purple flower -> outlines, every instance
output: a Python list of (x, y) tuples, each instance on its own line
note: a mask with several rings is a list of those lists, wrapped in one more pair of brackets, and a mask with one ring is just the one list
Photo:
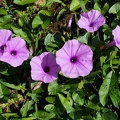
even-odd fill
[(85, 45), (81, 43), (77, 40), (73, 39), (74, 40), (68, 40), (61, 49), (56, 52), (56, 60), (59, 65), (60, 65), (61, 69), (61, 70), (63, 74), (64, 75), (71, 78), (77, 78), (79, 76), (85, 76), (89, 74), (93, 67), (92, 56), (93, 58), (93, 53), (89, 46)]
[(1, 58), (0, 59), (0, 60), (9, 64), (14, 67), (20, 66), (24, 61), (28, 59), (29, 55), (29, 52), (26, 46), (26, 42), (22, 39), (18, 37), (14, 37), (16, 38), (11, 38), (11, 40), (6, 43), (6, 49), (5, 49), (3, 54)]
[(72, 20), (74, 18), (70, 17), (70, 20), (69, 18), (67, 29), (70, 29), (71, 28)]
[(13, 33), (9, 30), (2, 29), (1, 31), (0, 29), (0, 56), (2, 56), (4, 52), (4, 50), (6, 46), (6, 42), (11, 39), (12, 34)]
[(78, 22), (78, 26), (81, 28), (83, 28), (87, 30), (89, 32), (94, 32), (98, 30), (100, 26), (101, 26), (106, 23), (104, 22), (106, 21), (105, 18), (99, 11), (95, 10), (90, 10), (90, 11), (86, 13), (82, 13), (80, 14), (80, 18)]
[(114, 35), (114, 40), (107, 45), (107, 47), (116, 46), (120, 49), (120, 26), (116, 26), (116, 28), (112, 31), (113, 37)]
[(38, 81), (43, 81), (45, 83), (49, 83), (56, 79), (57, 79), (58, 75), (59, 70), (60, 72), (60, 67), (56, 62), (56, 60), (53, 54), (48, 52), (43, 52), (41, 55), (33, 57), (30, 62), (31, 68), (31, 76), (33, 80)]

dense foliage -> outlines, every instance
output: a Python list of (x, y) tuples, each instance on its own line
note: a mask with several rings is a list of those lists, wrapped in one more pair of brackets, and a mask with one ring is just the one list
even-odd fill
[[(118, 38), (117, 45), (107, 47), (108, 44), (114, 40), (115, 36), (113, 33), (117, 25), (118, 27), (120, 23), (120, 4), (119, 0), (51, 0), (1, 0), (0, 5), (0, 30), (5, 29), (12, 31), (12, 37), (19, 37), (25, 40), (27, 45), (27, 48), (30, 52), (29, 58), (24, 61), (22, 65), (16, 67), (9, 64), (9, 59), (6, 64), (1, 58), (0, 65), (0, 120), (119, 120), (120, 118), (120, 109), (119, 111), (120, 103), (120, 56), (119, 58), (120, 52), (119, 48), (120, 40), (120, 35), (118, 30)], [(62, 72), (60, 71), (57, 79), (46, 83), (39, 80), (36, 81), (32, 79), (31, 74), (31, 70), (30, 61), (36, 56), (38, 56), (45, 52), (52, 53), (56, 57), (57, 50), (60, 50), (67, 41), (72, 39), (76, 39), (81, 43), (91, 48), (93, 55), (93, 68), (89, 74), (85, 76), (80, 75), (80, 76), (76, 78), (72, 78), (64, 76)], [(98, 10), (105, 18), (105, 24), (101, 25), (97, 31), (88, 32), (83, 28), (79, 28), (78, 22), (80, 18), (80, 14), (88, 12), (91, 10)], [(0, 35), (0, 42), (2, 37)]]

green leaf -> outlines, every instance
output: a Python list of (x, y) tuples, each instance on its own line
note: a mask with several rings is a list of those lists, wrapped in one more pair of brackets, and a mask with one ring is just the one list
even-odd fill
[(12, 28), (14, 32), (16, 35), (17, 36), (18, 36), (24, 39), (25, 40), (29, 43), (31, 43), (31, 41), (28, 36), (27, 33), (20, 28), (13, 26), (12, 27)]
[(103, 7), (101, 12), (102, 14), (103, 15), (104, 15), (108, 12), (109, 6), (108, 2), (107, 4), (106, 2)]
[(17, 90), (25, 89), (25, 88), (24, 84), (16, 86), (16, 85), (8, 83), (9, 82), (5, 82), (1, 79), (0, 78), (0, 83), (6, 86), (7, 87)]
[(71, 85), (69, 84), (62, 84), (64, 85), (59, 85), (59, 89), (60, 87), (59, 92), (63, 92), (63, 93), (67, 91), (67, 89), (70, 89), (71, 87)]
[(109, 95), (115, 107), (117, 107), (119, 110), (120, 100), (120, 93), (118, 85), (117, 76), (114, 72), (113, 73), (110, 86), (110, 90)]
[(6, 15), (7, 13), (7, 12), (4, 8), (0, 8), (0, 15)]
[(103, 112), (102, 119), (103, 120), (120, 120), (118, 118), (113, 112), (109, 111), (104, 113)]
[(89, 109), (95, 110), (99, 110), (98, 111), (101, 109), (99, 105), (98, 106), (99, 102), (99, 99), (97, 95), (93, 94), (90, 96), (89, 95), (89, 100), (87, 101), (86, 106), (87, 108), (85, 109), (90, 108), (87, 110), (89, 111)]
[(23, 18), (24, 16), (24, 12), (23, 11), (15, 10), (16, 14), (17, 13), (20, 18)]
[(29, 110), (33, 109), (32, 106), (34, 102), (32, 101), (27, 101), (23, 106), (20, 111), (22, 115), (22, 117), (27, 117), (27, 114)]
[(102, 56), (101, 55), (100, 60), (101, 68), (102, 66), (105, 61), (106, 57)]
[(56, 21), (59, 21), (59, 19), (62, 14), (63, 13), (67, 10), (64, 8), (62, 8), (57, 15)]
[(53, 12), (50, 10), (40, 10), (39, 13), (40, 15), (40, 13), (46, 16), (50, 16), (49, 17), (53, 15)]
[(34, 117), (29, 117), (25, 118), (12, 118), (9, 120), (36, 120), (36, 118)]
[(46, 34), (48, 35), (46, 36), (44, 41), (44, 45), (48, 46), (49, 45), (53, 42), (54, 42), (54, 35), (49, 33), (50, 34)]
[[(49, 19), (50, 12), (49, 14), (47, 10), (45, 14), (44, 12), (46, 11), (42, 11), (38, 13), (35, 17), (32, 22), (32, 28), (34, 29), (38, 27), (40, 24), (44, 30), (45, 29), (48, 27), (48, 26), (50, 22), (50, 17)], [(48, 15), (43, 15), (46, 14)]]
[(80, 0), (72, 0), (71, 4), (70, 5), (70, 11), (74, 11), (80, 8)]
[(24, 21), (21, 17), (20, 19), (19, 17), (18, 22), (21, 27), (23, 27), (24, 23)]
[(120, 2), (115, 3), (109, 10), (109, 13), (116, 14), (119, 12), (120, 8)]
[(83, 12), (87, 11), (85, 6), (86, 2), (82, 0), (72, 0), (71, 4), (70, 5), (70, 11), (74, 11), (80, 8), (81, 7)]
[(50, 103), (54, 103), (55, 99), (55, 97), (46, 97), (46, 99), (45, 97), (46, 101)]
[(38, 13), (33, 20), (32, 23), (32, 28), (34, 29), (38, 27), (39, 25), (43, 24), (43, 22), (40, 16), (39, 15)]
[[(4, 114), (0, 114), (4, 117), (5, 117), (5, 120), (9, 120), (10, 119), (11, 120), (12, 117), (18, 117), (18, 114), (16, 113), (2, 113)], [(3, 120), (4, 120), (4, 119), (0, 119)]]
[(32, 3), (33, 3), (37, 0), (15, 0), (12, 2), (18, 5), (24, 5)]
[(46, 38), (45, 36), (44, 44), (47, 51), (54, 53), (56, 52), (56, 49), (61, 48), (64, 43), (62, 39), (62, 37), (60, 33), (53, 34), (55, 35), (48, 33), (50, 34), (47, 34)]
[(65, 109), (66, 109), (67, 113), (69, 113), (75, 110), (74, 109), (72, 106), (73, 104), (72, 98), (71, 100), (71, 97), (68, 96), (66, 99), (62, 94), (58, 93), (58, 96), (61, 102)]
[(88, 44), (89, 39), (90, 37), (90, 33), (88, 32), (86, 33), (82, 36), (78, 37), (77, 39), (82, 43)]
[(5, 119), (0, 113), (0, 120), (5, 120)]
[(43, 24), (41, 24), (42, 28), (42, 29), (46, 29), (50, 23), (50, 18), (48, 16), (44, 16)]
[(2, 84), (0, 84), (0, 99), (4, 97), (2, 89)]
[(0, 83), (0, 98), (3, 98), (4, 96), (4, 100), (8, 100), (10, 96), (10, 93), (8, 88), (4, 85)]
[(99, 4), (100, 3), (95, 3), (94, 5), (94, 9), (100, 11), (101, 13), (101, 9), (99, 8), (101, 8)]
[(115, 107), (117, 107), (119, 110), (120, 100), (120, 93), (119, 89), (114, 89), (109, 93), (111, 94), (109, 94), (112, 101)]
[(48, 89), (49, 95), (56, 95), (57, 94), (59, 90), (59, 86), (56, 80), (54, 81), (50, 83), (49, 82)]
[(97, 111), (95, 120), (102, 120), (102, 117), (99, 111), (98, 113)]
[(84, 95), (85, 97), (83, 90), (82, 89), (78, 92), (80, 93), (75, 93), (75, 91), (72, 95), (73, 100), (78, 104), (81, 105), (85, 104), (84, 103)]
[(37, 112), (33, 113), (33, 116), (41, 120), (50, 120), (50, 118), (54, 118), (55, 116), (55, 114), (51, 112), (51, 113), (44, 111), (41, 110), (39, 111), (36, 113)]
[(59, 3), (64, 6), (65, 6), (64, 2), (63, 2), (60, 0), (47, 0), (47, 7), (49, 7), (49, 9), (54, 2), (55, 2)]
[(0, 24), (1, 26), (6, 24), (11, 21), (12, 17), (11, 15), (6, 15), (2, 17), (0, 17)]
[(41, 98), (41, 96), (39, 94), (35, 93), (27, 93), (28, 98), (29, 97), (31, 97), (32, 100), (36, 102), (38, 102)]
[(108, 95), (109, 94), (110, 86), (112, 75), (112, 73), (114, 72), (110, 71), (105, 78), (99, 90), (99, 97), (100, 101), (103, 106), (106, 104)]
[(49, 104), (45, 106), (44, 109), (49, 112), (53, 112), (53, 111), (55, 108), (56, 107), (52, 104)]

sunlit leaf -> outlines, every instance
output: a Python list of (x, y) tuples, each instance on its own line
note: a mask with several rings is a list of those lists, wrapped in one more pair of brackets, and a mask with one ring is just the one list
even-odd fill
[(57, 82), (58, 81), (54, 81), (50, 83), (49, 83), (48, 87), (48, 91), (50, 95), (56, 95), (57, 94), (59, 90), (59, 86)]
[(0, 8), (0, 15), (6, 15), (7, 13), (7, 12), (4, 8)]
[(14, 32), (16, 35), (17, 36), (18, 36), (24, 39), (25, 40), (29, 43), (31, 43), (31, 41), (26, 32), (24, 31), (20, 28), (13, 26), (12, 27), (12, 28)]
[(19, 0), (14, 0), (13, 2), (18, 5), (24, 5), (32, 3), (33, 3), (37, 0), (21, 0), (23, 1)]
[(65, 98), (62, 94), (59, 93), (58, 96), (61, 102), (65, 109), (66, 109), (67, 113), (69, 113), (75, 110), (74, 109), (73, 106), (72, 108), (73, 103), (72, 99), (69, 97)]
[(27, 101), (23, 106), (20, 111), (22, 115), (22, 117), (26, 117), (29, 110), (33, 109), (32, 106), (34, 102), (32, 101)]
[(110, 86), (112, 75), (113, 72), (111, 70), (107, 75), (102, 84), (99, 90), (99, 95), (100, 101), (103, 106), (106, 105), (107, 100), (110, 88)]
[(78, 9), (79, 7), (80, 9), (80, 0), (72, 0), (71, 4), (70, 5), (70, 11), (73, 11)]
[(55, 116), (55, 114), (53, 113), (51, 113), (44, 111), (41, 110), (39, 111), (36, 113), (37, 112), (33, 113), (33, 116), (42, 120), (49, 120), (50, 118), (54, 118)]
[(43, 22), (39, 15), (37, 14), (33, 20), (32, 23), (32, 28), (36, 28), (43, 23)]
[(12, 16), (10, 15), (6, 15), (2, 17), (0, 17), (0, 25), (4, 25), (10, 22), (12, 18)]
[(72, 95), (73, 100), (79, 105), (83, 105), (84, 103), (84, 93), (81, 89), (79, 92), (80, 93), (75, 93), (75, 91)]
[(56, 107), (52, 104), (49, 104), (45, 106), (44, 109), (49, 112), (52, 112), (55, 108)]
[(113, 5), (112, 6), (109, 10), (109, 13), (116, 14), (117, 14), (117, 13), (120, 9), (120, 2), (118, 2)]

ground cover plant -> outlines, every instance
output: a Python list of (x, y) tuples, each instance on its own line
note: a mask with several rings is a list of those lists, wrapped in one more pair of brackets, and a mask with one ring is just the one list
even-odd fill
[(0, 120), (119, 120), (120, 118), (120, 76), (119, 68), (120, 70), (120, 4), (119, 0), (66, 0), (0, 0)]

